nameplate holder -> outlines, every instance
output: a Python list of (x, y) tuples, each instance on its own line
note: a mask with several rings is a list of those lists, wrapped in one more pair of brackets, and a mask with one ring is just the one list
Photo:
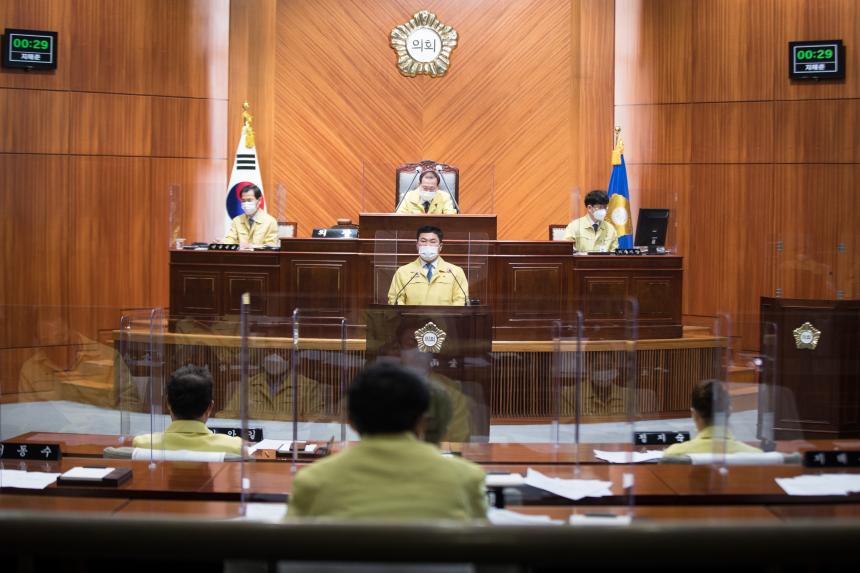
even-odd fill
[(0, 445), (0, 458), (5, 459), (54, 461), (61, 461), (61, 449), (59, 444), (51, 444), (21, 443), (5, 442)]
[(813, 468), (855, 468), (860, 467), (860, 451), (856, 450), (850, 451), (807, 451), (803, 452), (803, 466)]
[(58, 486), (84, 486), (107, 487), (118, 487), (128, 481), (133, 477), (133, 471), (128, 468), (116, 468), (108, 474), (99, 479), (79, 478), (59, 476), (56, 482)]
[(213, 251), (235, 251), (239, 250), (240, 246), (239, 244), (230, 244), (212, 243), (208, 245), (208, 250)]
[(690, 432), (678, 431), (653, 431), (649, 432), (633, 432), (633, 445), (669, 445), (683, 443), (690, 441)]
[[(242, 435), (242, 429), (238, 427), (214, 427), (208, 427), (213, 432), (217, 434), (227, 435), (233, 437), (238, 437)], [(263, 427), (257, 428), (248, 428), (247, 433), (246, 441), (253, 443), (259, 442), (263, 440)]]
[(331, 440), (325, 444), (321, 444), (303, 441), (291, 442), (288, 447), (281, 447), (276, 452), (276, 458), (291, 458), (294, 450), (298, 450), (296, 455), (299, 459), (320, 458), (329, 455), (331, 451), (333, 440)]
[(312, 232), (312, 237), (317, 238), (328, 238), (351, 239), (358, 238), (358, 230), (354, 228), (314, 228)]

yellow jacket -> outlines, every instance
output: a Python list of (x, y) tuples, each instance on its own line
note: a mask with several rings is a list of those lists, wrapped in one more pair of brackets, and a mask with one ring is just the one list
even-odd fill
[(259, 210), (253, 216), (254, 221), (253, 228), (249, 227), (247, 215), (243, 214), (236, 217), (232, 220), (231, 226), (227, 234), (223, 240), (224, 244), (251, 244), (255, 246), (274, 245), (278, 245), (279, 243), (277, 222), (275, 218), (263, 211)]
[[(434, 269), (431, 280), (427, 281), (427, 270), (424, 261), (419, 257), (415, 261), (399, 268), (395, 273), (388, 294), (388, 303), (400, 305), (442, 305), (465, 306), (468, 293), (468, 282), (463, 270), (459, 267), (446, 262), (439, 256), (434, 263)], [(416, 272), (422, 276), (412, 278)]]
[(133, 439), (133, 446), (137, 448), (148, 448), (170, 450), (184, 450), (208, 452), (221, 452), (241, 454), (242, 446), (242, 438), (216, 434), (208, 429), (204, 423), (196, 420), (174, 420), (163, 433), (149, 434), (138, 436)]
[(685, 443), (675, 444), (664, 450), (663, 455), (668, 456), (684, 455), (694, 453), (761, 453), (762, 450), (748, 445), (734, 439), (730, 431), (727, 435), (727, 440), (714, 440), (714, 434), (716, 430), (713, 426), (709, 426), (698, 432), (695, 438)]
[[(451, 197), (447, 191), (437, 190), (426, 214), (458, 214), (454, 206)], [(420, 199), (419, 191), (416, 189), (407, 192), (405, 197), (396, 212), (407, 214), (425, 214), (424, 207)]]
[(363, 436), (360, 442), (328, 458), (316, 462), (299, 471), (294, 480), (289, 497), (288, 517), (319, 517), (367, 519), (379, 518), (408, 520), (435, 519), (465, 520), (485, 518), (487, 509), (484, 471), (478, 466), (460, 458), (445, 458), (435, 446), (421, 442), (411, 433)]
[[(266, 373), (261, 373), (251, 377), (248, 384), (248, 418), (254, 420), (292, 420), (293, 414), (293, 402), (291, 378), (290, 373), (287, 372), (280, 376), (279, 383), (273, 394), (268, 382)], [(303, 421), (319, 419), (324, 412), (324, 405), (321, 393), (321, 383), (299, 374), (298, 411), (298, 419)], [(238, 387), (225, 407), (216, 414), (215, 418), (240, 418), (240, 393)]]
[(596, 233), (593, 228), (593, 222), (587, 214), (571, 222), (566, 228), (564, 234), (564, 240), (574, 241), (576, 250), (582, 252), (598, 251), (603, 252), (611, 252), (618, 248), (618, 239), (617, 232), (613, 226), (605, 221), (601, 221)]

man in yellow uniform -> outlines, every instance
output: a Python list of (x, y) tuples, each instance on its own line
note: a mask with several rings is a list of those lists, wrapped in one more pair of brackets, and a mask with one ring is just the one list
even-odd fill
[(690, 454), (695, 453), (761, 453), (760, 449), (748, 445), (734, 439), (728, 429), (721, 426), (717, 428), (714, 424), (715, 412), (725, 412), (728, 417), (730, 398), (724, 386), (719, 381), (711, 380), (706, 380), (698, 383), (693, 389), (691, 395), (691, 414), (697, 430), (697, 436), (689, 442), (672, 445), (663, 452), (664, 457)]
[(609, 200), (607, 193), (598, 189), (588, 193), (585, 198), (586, 215), (574, 220), (566, 227), (563, 238), (574, 242), (576, 250), (582, 252), (611, 252), (618, 248), (618, 236), (614, 226), (605, 221)]
[(289, 498), (288, 517), (328, 517), (333, 518), (418, 520), (429, 519), (469, 520), (485, 518), (487, 509), (484, 472), (479, 466), (458, 458), (445, 458), (434, 445), (417, 440), (430, 399), (427, 383), (413, 371), (394, 364), (382, 362), (367, 368), (356, 376), (348, 391), (348, 410), (350, 423), (362, 437), (359, 443), (298, 471)]
[(278, 246), (279, 244), (277, 219), (258, 209), (262, 193), (257, 185), (250, 185), (243, 189), (240, 196), (243, 213), (232, 220), (231, 227), (222, 242), (226, 244), (239, 244), (243, 247)]
[(134, 438), (133, 446), (137, 448), (148, 448), (170, 450), (185, 450), (242, 454), (242, 438), (215, 434), (204, 425), (214, 408), (212, 378), (207, 368), (190, 365), (179, 369), (172, 374), (167, 385), (167, 400), (172, 422), (163, 433), (141, 435)]
[(441, 181), (439, 174), (433, 171), (426, 171), (421, 174), (418, 187), (407, 192), (396, 212), (406, 214), (457, 214), (457, 210), (454, 205), (450, 194), (438, 189)]
[(445, 262), (439, 254), (442, 250), (443, 232), (438, 227), (427, 225), (417, 229), (417, 245), (419, 256), (415, 261), (399, 268), (394, 274), (388, 294), (388, 303), (392, 305), (440, 305), (463, 306), (468, 302), (468, 281), (461, 267)]

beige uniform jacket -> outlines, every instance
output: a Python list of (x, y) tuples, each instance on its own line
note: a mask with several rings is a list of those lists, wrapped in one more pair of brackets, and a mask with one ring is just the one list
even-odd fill
[[(441, 190), (437, 190), (426, 214), (457, 214), (457, 211), (453, 204), (451, 197), (447, 192)], [(420, 199), (419, 190), (410, 190), (406, 195), (400, 206), (396, 212), (406, 214), (425, 214), (424, 206)]]
[(605, 221), (600, 222), (598, 229), (595, 233), (593, 226), (593, 222), (588, 214), (571, 222), (566, 228), (564, 234), (564, 240), (574, 241), (576, 250), (582, 252), (589, 252), (593, 251), (606, 252), (611, 252), (618, 248), (618, 239), (617, 232), (613, 226)]
[(694, 453), (761, 453), (762, 450), (748, 445), (734, 439), (730, 432), (727, 434), (727, 440), (714, 439), (715, 428), (712, 425), (703, 429), (697, 434), (695, 438), (685, 443), (675, 444), (667, 448), (663, 453), (664, 456), (684, 455)]
[[(434, 272), (430, 280), (426, 279), (428, 272), (425, 266), (425, 262), (419, 257), (415, 261), (401, 267), (395, 272), (388, 294), (388, 303), (394, 305), (440, 305), (465, 306), (468, 295), (468, 281), (462, 269), (455, 265), (445, 262), (443, 258), (438, 256)], [(414, 276), (416, 272), (421, 276)]]
[(135, 437), (132, 445), (137, 448), (148, 448), (170, 450), (185, 450), (207, 452), (221, 452), (237, 454), (242, 454), (242, 438), (212, 433), (204, 423), (196, 420), (174, 420), (163, 433), (147, 434)]
[(255, 246), (275, 245), (279, 245), (278, 230), (278, 226), (275, 218), (263, 211), (258, 211), (253, 215), (254, 224), (249, 226), (248, 220), (248, 216), (244, 214), (238, 216), (233, 219), (229, 230), (222, 242), (226, 244), (251, 244)]
[(484, 472), (479, 466), (459, 458), (445, 458), (435, 446), (420, 441), (411, 433), (363, 436), (360, 442), (328, 458), (316, 462), (300, 470), (294, 480), (289, 498), (288, 517), (321, 517), (347, 519), (384, 519), (407, 520), (437, 519), (464, 520), (485, 518), (487, 510)]

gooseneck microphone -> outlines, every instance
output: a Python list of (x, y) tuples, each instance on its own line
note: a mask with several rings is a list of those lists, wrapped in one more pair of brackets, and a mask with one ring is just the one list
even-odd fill
[(456, 198), (447, 183), (447, 182), (443, 176), (443, 170), (446, 166), (442, 164), (436, 164), (436, 170), (438, 175), (442, 183), (444, 183), (445, 188), (452, 200), (452, 202), (457, 212), (460, 213), (461, 211), (459, 204)]
[(406, 188), (406, 192), (404, 192), (397, 205), (394, 212), (397, 212), (405, 199), (407, 194), (412, 188), (412, 186), (418, 176), (421, 172), (421, 165), (416, 166), (414, 175), (409, 184)]
[(463, 294), (464, 296), (465, 302), (464, 306), (469, 306), (470, 304), (468, 295), (457, 278), (451, 267), (449, 267), (443, 271), (451, 275), (457, 285)]
[(410, 278), (397, 293), (395, 297), (394, 303), (395, 307), (398, 303), (399, 296), (405, 289), (417, 276), (421, 276), (421, 273), (419, 271), (415, 271)]

